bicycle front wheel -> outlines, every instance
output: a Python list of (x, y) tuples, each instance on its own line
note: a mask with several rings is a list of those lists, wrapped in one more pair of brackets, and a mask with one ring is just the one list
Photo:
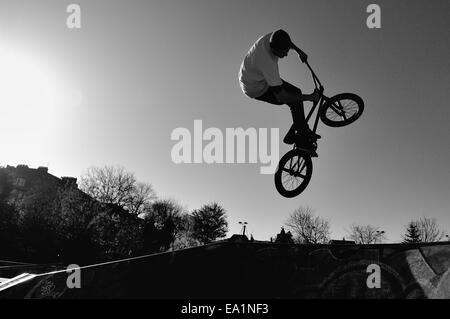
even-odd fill
[(323, 123), (329, 126), (334, 127), (340, 127), (348, 125), (352, 123), (358, 119), (361, 115), (364, 109), (364, 102), (358, 95), (350, 93), (343, 93), (332, 97), (326, 101), (320, 113), (320, 117)]
[(277, 170), (274, 177), (277, 191), (283, 196), (289, 198), (297, 196), (305, 190), (311, 179), (313, 166), (312, 163), (311, 156), (297, 149), (294, 149), (284, 155), (281, 159)]

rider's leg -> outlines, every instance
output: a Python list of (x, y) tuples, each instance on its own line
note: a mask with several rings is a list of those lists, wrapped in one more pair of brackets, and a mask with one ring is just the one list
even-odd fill
[[(300, 136), (305, 136), (310, 137), (312, 132), (307, 124), (305, 117), (303, 103), (304, 100), (311, 100), (311, 95), (303, 95), (300, 89), (287, 82), (283, 80), (283, 87), (290, 95), (290, 99), (286, 104), (290, 107), (293, 120), (293, 124), (284, 139), (284, 142), (288, 144), (293, 144), (295, 141), (297, 133), (300, 133)], [(272, 104), (278, 105), (282, 105), (285, 103), (278, 101), (273, 91), (269, 89), (268, 91), (261, 96), (254, 99), (266, 102)], [(320, 138), (320, 136), (316, 136), (316, 138)]]
[(304, 112), (304, 106), (302, 101), (300, 101), (296, 103), (291, 103), (287, 105), (289, 106), (291, 112), (293, 121), (293, 125), (297, 130), (301, 131), (305, 131), (307, 126), (308, 126), (306, 120)]
[(312, 137), (316, 139), (321, 137), (314, 133), (313, 133), (309, 127), (305, 117), (303, 100), (312, 100), (312, 94), (308, 95), (304, 95), (300, 89), (287, 82), (283, 81), (283, 87), (291, 96), (291, 100), (287, 103), (290, 108), (293, 120), (293, 124), (287, 136), (287, 141), (291, 141), (295, 136), (296, 131), (304, 137)]
[(306, 141), (307, 140), (312, 137), (314, 137), (314, 134), (309, 127), (305, 118), (304, 110), (302, 101), (301, 102), (289, 104), (293, 120), (293, 124), (291, 127), (284, 140), (285, 143), (290, 144), (294, 143), (295, 140), (299, 137)]

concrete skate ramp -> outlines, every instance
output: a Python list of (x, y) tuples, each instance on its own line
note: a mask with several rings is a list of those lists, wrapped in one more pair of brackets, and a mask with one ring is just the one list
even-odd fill
[[(300, 245), (251, 242), (245, 243), (228, 242), (224, 241), (200, 247), (97, 265), (81, 266), (81, 288), (69, 289), (66, 284), (69, 274), (60, 266), (28, 266), (22, 269), (0, 270), (0, 277), (10, 278), (24, 272), (38, 274), (34, 278), (0, 291), (0, 298), (170, 298), (204, 298), (209, 299), (234, 298), (450, 298), (450, 243), (365, 245)], [(379, 266), (379, 289), (373, 269)], [(61, 268), (60, 272), (53, 271)]]

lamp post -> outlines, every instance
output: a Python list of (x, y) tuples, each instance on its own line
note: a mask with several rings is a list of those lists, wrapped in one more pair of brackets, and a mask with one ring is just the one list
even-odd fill
[(248, 223), (247, 222), (243, 222), (239, 221), (239, 224), (243, 225), (243, 234), (245, 237), (246, 226)]

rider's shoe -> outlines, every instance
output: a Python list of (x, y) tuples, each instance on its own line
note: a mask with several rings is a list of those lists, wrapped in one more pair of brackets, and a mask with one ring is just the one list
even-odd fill
[(295, 143), (297, 139), (298, 138), (296, 137), (301, 135), (303, 139), (308, 140), (310, 140), (314, 142), (321, 138), (321, 136), (315, 133), (311, 130), (308, 127), (308, 129), (301, 132), (296, 131), (294, 127), (295, 126), (292, 126), (282, 141), (286, 144), (291, 145)]
[(296, 130), (294, 125), (293, 124), (284, 138), (283, 141), (286, 144), (291, 145), (295, 143), (297, 139), (297, 136), (301, 136), (302, 139), (307, 140), (314, 142), (321, 138), (321, 136), (312, 131), (309, 127), (307, 127), (301, 131), (296, 131)]

